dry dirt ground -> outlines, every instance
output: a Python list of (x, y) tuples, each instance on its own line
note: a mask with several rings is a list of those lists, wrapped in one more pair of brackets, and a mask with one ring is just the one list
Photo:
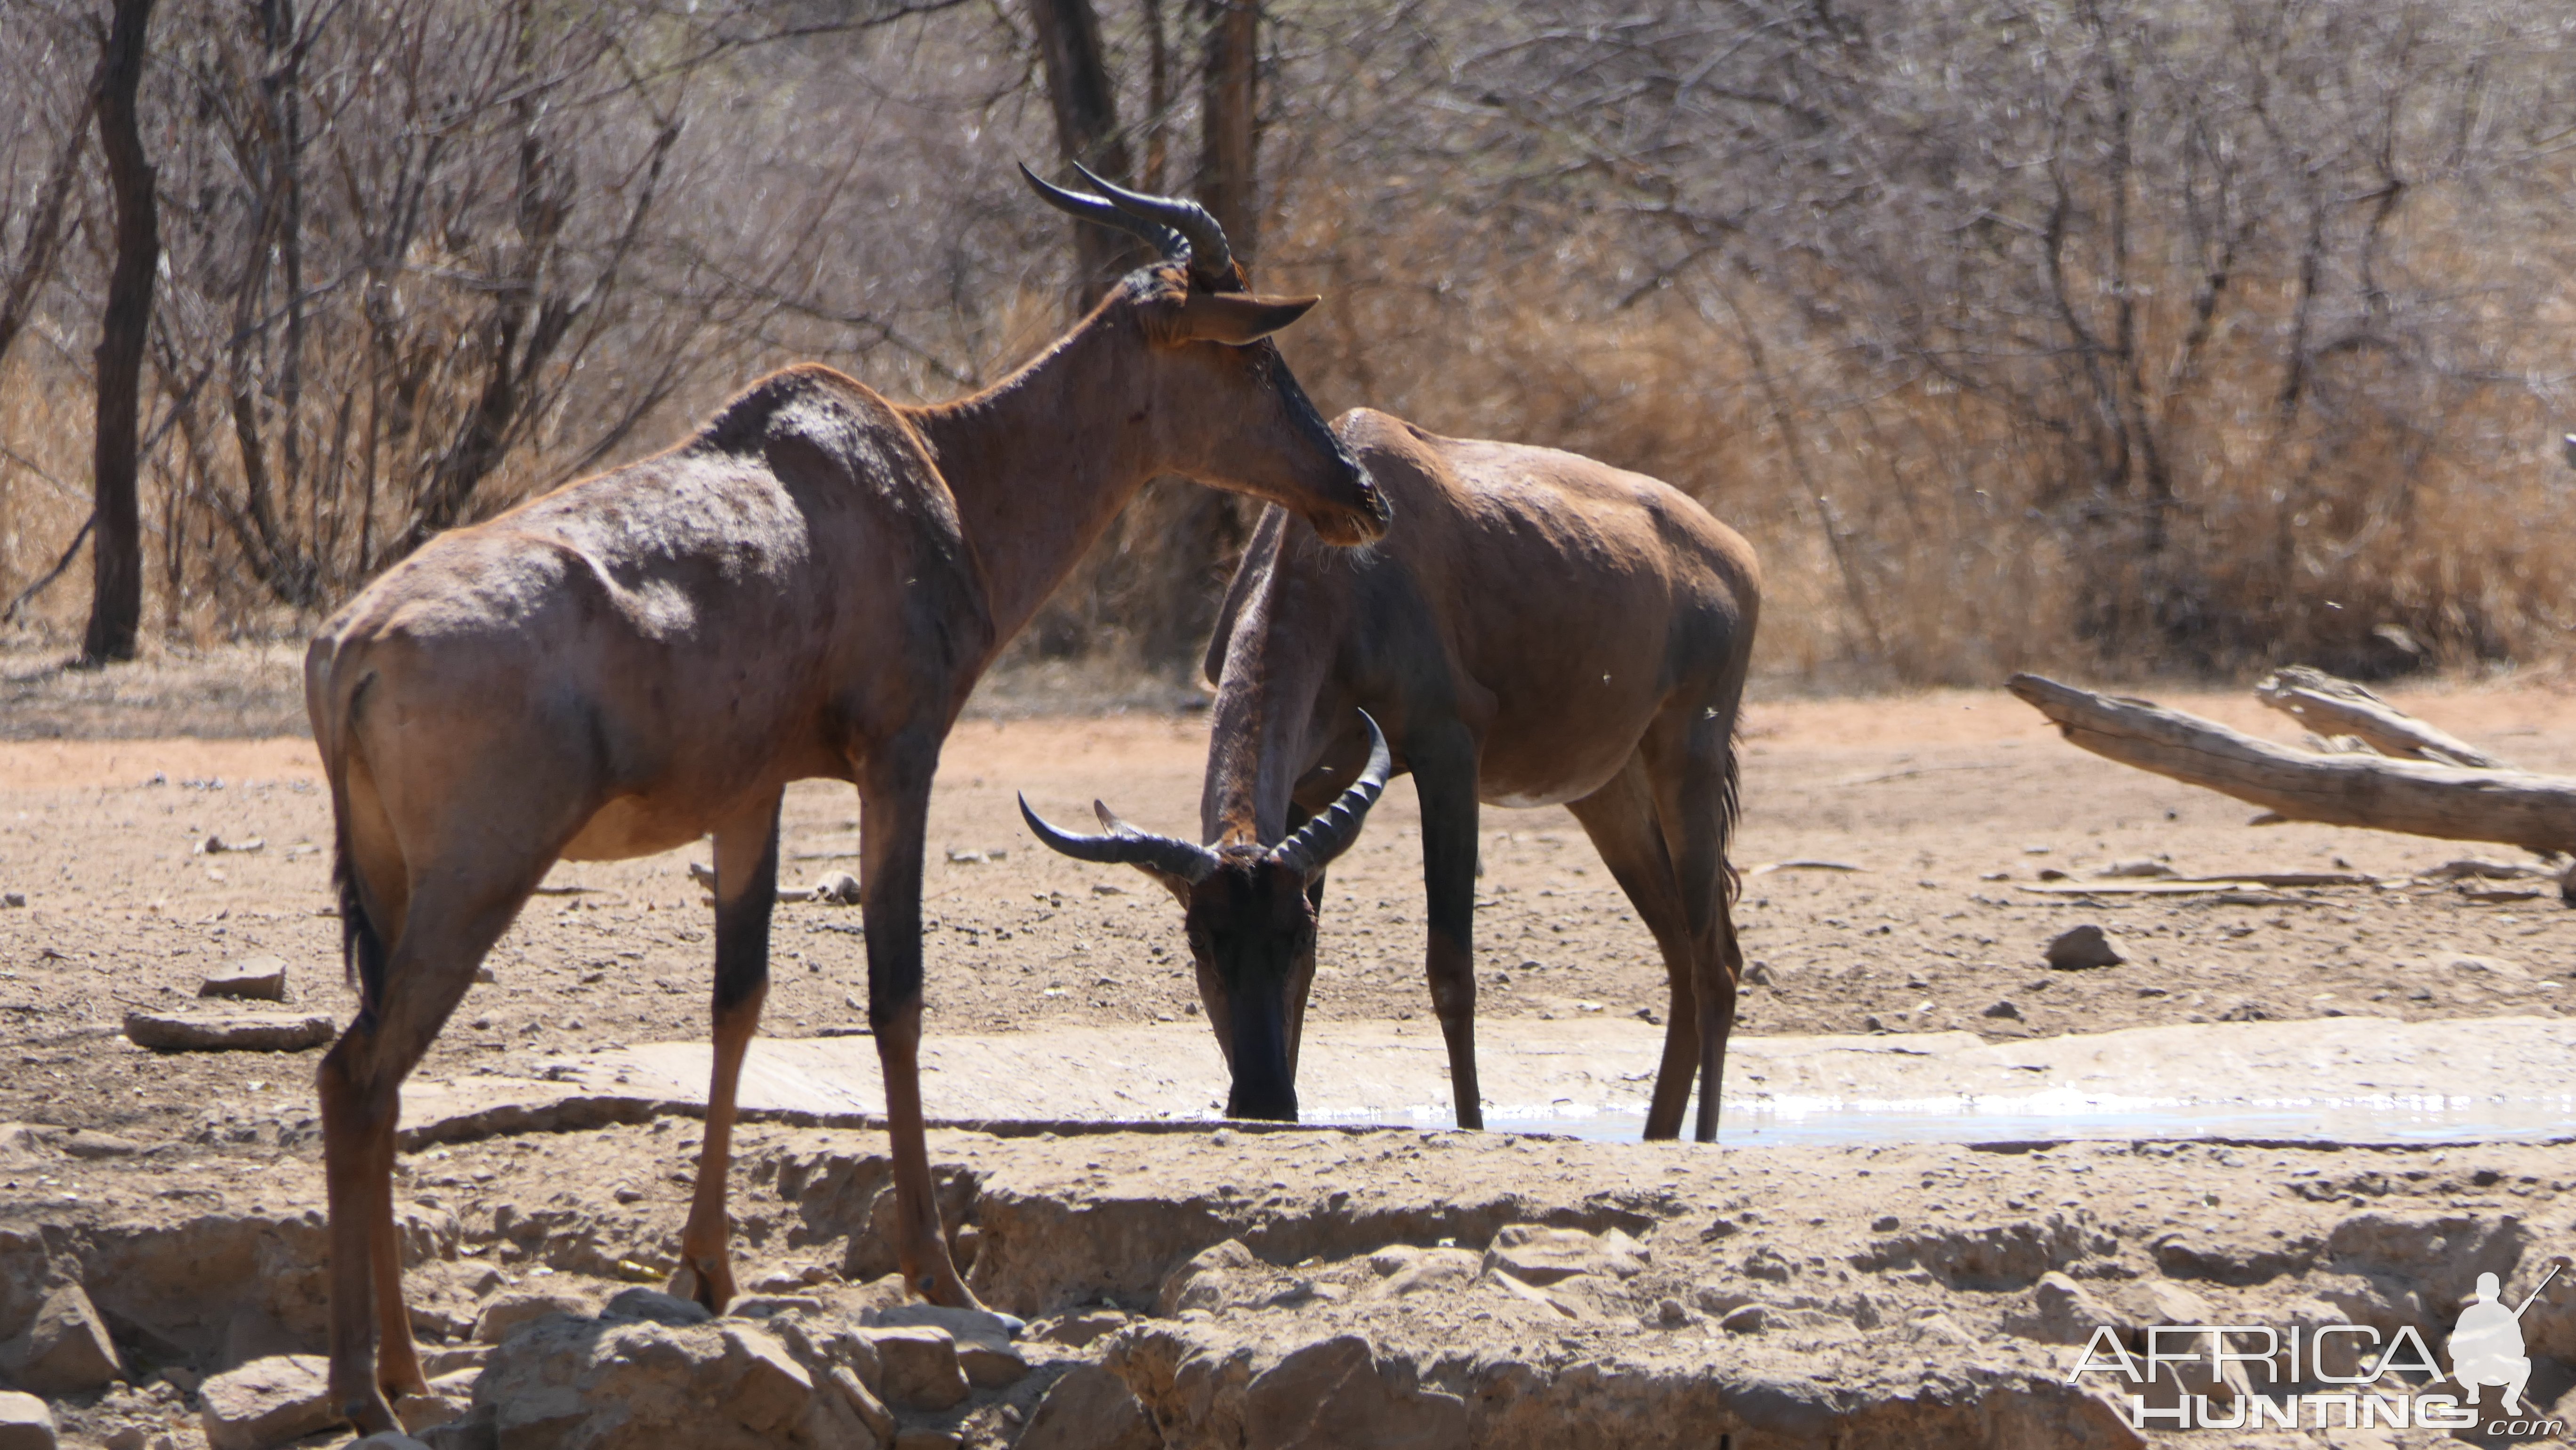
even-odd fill
[[(2154, 1322), (2147, 1287), (2184, 1281), (2237, 1314), (2310, 1315), (2334, 1273), (2378, 1285), (2337, 1312), (2362, 1320), (2453, 1313), (2461, 1263), (2534, 1266), (2571, 1246), (2576, 1147), (2342, 1151), (2119, 1143), (2014, 1155), (1915, 1147), (1722, 1152), (1450, 1135), (1244, 1134), (1218, 1152), (1201, 1133), (1035, 1141), (949, 1133), (937, 1151), (1009, 1258), (1003, 1307), (1050, 1318), (1101, 1298), (1149, 1312), (1177, 1264), (1225, 1237), (1245, 1238), (1258, 1263), (1212, 1274), (1199, 1319), (1155, 1319), (1082, 1351), (1120, 1356), (1137, 1391), (1268, 1335), (1355, 1325), (1405, 1374), (1492, 1409), (1499, 1364), (1522, 1365), (1527, 1415), (1579, 1414), (1568, 1368), (1596, 1362), (1667, 1374), (1679, 1333), (1743, 1384), (1803, 1376), (1824, 1416), (1775, 1433), (1739, 1416), (1737, 1445), (1817, 1443), (2075, 1443), (2101, 1426), (2043, 1392), (2050, 1269), (2097, 1285), (2130, 1322)], [(2507, 851), (2323, 827), (2248, 828), (2250, 808), (2081, 754), (2001, 693), (1947, 692), (1880, 700), (1757, 702), (1745, 726), (1742, 929), (1752, 972), (1739, 1033), (1973, 1032), (1994, 1038), (2219, 1020), (2569, 1015), (2576, 916), (2542, 880), (2438, 880), (2434, 867)], [(84, 676), (0, 656), (0, 890), (25, 899), (0, 911), (0, 1120), (113, 1134), (112, 1157), (72, 1157), (31, 1138), (1, 1176), (0, 1227), (98, 1268), (114, 1223), (258, 1219), (266, 1254), (310, 1268), (315, 1182), (309, 1054), (159, 1054), (133, 1049), (116, 1032), (126, 1011), (185, 1006), (209, 970), (248, 956), (284, 959), (294, 1007), (346, 1016), (328, 882), (329, 811), (298, 716), (291, 651)], [(1013, 795), (1071, 821), (1098, 795), (1136, 823), (1183, 832), (1194, 822), (1205, 726), (1186, 710), (1031, 717), (1028, 692), (999, 691), (951, 739), (934, 803), (927, 897), (929, 1034), (1185, 1020), (1196, 1012), (1175, 906), (1141, 877), (1053, 857), (1024, 834)], [(560, 868), (500, 946), (422, 1072), (511, 1074), (580, 1047), (695, 1037), (706, 1031), (711, 917), (684, 865), (705, 852)], [(667, 1119), (645, 1127), (461, 1145), (412, 1160), (410, 1185), (447, 1238), (428, 1240), (436, 1333), (462, 1335), (473, 1256), (527, 1275), (633, 1277), (667, 1263), (693, 1131)], [(1568, 815), (1488, 810), (1476, 924), (1482, 1016), (1662, 1015), (1667, 991), (1651, 943)], [(1313, 1012), (1328, 1019), (1426, 1019), (1417, 811), (1399, 782), (1330, 880)], [(1391, 1244), (1477, 1249), (1520, 1217), (1639, 1236), (1654, 1268), (1545, 1304), (1452, 1268), (1437, 1299), (1387, 1295), (1372, 1253)], [(817, 1156), (878, 1162), (881, 1140), (767, 1127), (754, 1138), (744, 1216), (754, 1258), (864, 1278), (869, 1204), (799, 1208)], [(864, 1023), (858, 911), (799, 901), (779, 909), (765, 1031), (810, 1037)], [(2576, 719), (2554, 691), (2491, 687), (2396, 695), (2400, 705), (2525, 767), (2576, 774)], [(2027, 889), (2144, 860), (2186, 873), (2355, 871), (2372, 884), (2189, 897), (2067, 897)], [(1155, 1250), (1086, 1270), (1004, 1209), (1059, 1218), (1099, 1198), (1199, 1206), (1144, 1218)], [(806, 784), (788, 797), (782, 885), (855, 868), (854, 802), (846, 788)], [(311, 1304), (271, 1306), (246, 1329), (155, 1342), (92, 1287), (139, 1361), (190, 1365), (310, 1342)], [(64, 1402), (75, 1437), (182, 1414), (187, 1390)], [(2131, 958), (2107, 970), (2050, 971), (2043, 945), (2084, 921), (2107, 927)], [(979, 1401), (922, 1430), (1005, 1444), (1034, 1391)], [(2143, 691), (2264, 735), (2295, 734), (2244, 696)], [(1850, 1418), (1898, 1402), (1978, 1408), (1957, 1423)], [(2037, 1440), (1996, 1429), (2013, 1375), (2027, 1378)], [(1769, 1334), (1720, 1333), (1716, 1321), (1755, 1301), (1771, 1305)], [(2576, 1357), (2576, 1309), (2552, 1333)], [(1517, 1442), (1488, 1417), (1479, 1442)]]

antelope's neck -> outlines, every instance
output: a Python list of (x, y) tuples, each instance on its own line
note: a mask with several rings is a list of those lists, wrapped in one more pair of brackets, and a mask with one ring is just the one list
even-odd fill
[(1212, 845), (1269, 845), (1285, 837), (1292, 792), (1324, 741), (1314, 738), (1315, 707), (1337, 642), (1329, 628), (1297, 629), (1298, 593), (1277, 575), (1277, 559), (1258, 558), (1258, 537), (1241, 568), (1264, 568), (1265, 576), (1248, 592), (1233, 623), (1218, 693), (1210, 714), (1211, 742), (1202, 800), (1202, 838)]
[(1130, 420), (1138, 390), (1136, 360), (1119, 355), (1126, 342), (1096, 314), (1041, 356), (995, 387), (956, 402), (913, 410), (912, 416), (956, 502), (962, 529), (982, 571), (998, 648), (1017, 634), (1107, 528), (1148, 476)]

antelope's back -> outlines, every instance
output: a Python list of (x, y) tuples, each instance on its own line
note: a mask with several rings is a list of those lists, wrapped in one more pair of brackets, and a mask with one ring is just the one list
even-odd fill
[(667, 450), (532, 499), (487, 521), (441, 534), (371, 584), (329, 621), (307, 655), (307, 687), (318, 735), (363, 686), (422, 714), (536, 718), (598, 732), (622, 779), (651, 773), (683, 751), (712, 751), (760, 761), (817, 745), (836, 719), (867, 700), (902, 696), (911, 656), (972, 648), (982, 607), (951, 497), (902, 414), (858, 382), (810, 365), (771, 375), (736, 397), (694, 436)]

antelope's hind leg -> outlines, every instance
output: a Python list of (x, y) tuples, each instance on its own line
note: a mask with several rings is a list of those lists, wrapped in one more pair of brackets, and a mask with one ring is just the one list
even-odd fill
[(690, 1212), (681, 1239), (681, 1262), (668, 1287), (673, 1294), (693, 1298), (713, 1312), (722, 1313), (736, 1291), (728, 1251), (727, 1183), (741, 1069), (758, 1022), (768, 983), (769, 930), (775, 903), (780, 795), (772, 794), (764, 803), (715, 833), (716, 949), (713, 996), (713, 1064), (700, 1159)]
[(1648, 1140), (1677, 1138), (1699, 1062), (1700, 1046), (1693, 954), (1679, 886), (1660, 825), (1642, 756), (1634, 754), (1618, 776), (1594, 794), (1568, 805), (1655, 940), (1667, 968), (1671, 994), (1663, 1048), (1643, 1135)]
[(1742, 956), (1731, 914), (1733, 886), (1727, 855), (1735, 815), (1736, 765), (1732, 735), (1737, 706), (1731, 698), (1725, 705), (1658, 720), (1641, 747), (1654, 796), (1656, 813), (1674, 869), (1690, 962), (1700, 1079), (1692, 1136), (1705, 1143), (1716, 1139), (1725, 1052), (1735, 1015)]
[(401, 1086), (470, 985), (477, 966), (551, 863), (551, 857), (514, 877), (448, 871), (412, 884), (397, 937), (384, 956), (379, 989), (326, 1055), (317, 1073), (329, 1210), (330, 1390), (334, 1405), (365, 1434), (396, 1428), (389, 1394), (425, 1389), (401, 1293), (399, 1244), (393, 1219), (391, 1184)]

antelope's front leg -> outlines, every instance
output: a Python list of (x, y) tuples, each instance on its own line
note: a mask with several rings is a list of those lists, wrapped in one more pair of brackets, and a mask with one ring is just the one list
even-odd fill
[(768, 982), (769, 930), (776, 897), (779, 797), (773, 794), (762, 807), (716, 833), (716, 952), (713, 998), (713, 1065), (700, 1161), (689, 1216), (681, 1238), (681, 1262), (670, 1283), (670, 1291), (721, 1313), (736, 1291), (728, 1253), (727, 1179), (740, 1072), (757, 1025)]
[(953, 1307), (982, 1307), (956, 1270), (943, 1234), (928, 1157), (919, 1075), (923, 972), (920, 910), (929, 786), (936, 753), (892, 781), (873, 780), (862, 789), (863, 906), (870, 995), (869, 1012), (883, 1074), (897, 1210), (894, 1249), (907, 1288), (932, 1302)]

